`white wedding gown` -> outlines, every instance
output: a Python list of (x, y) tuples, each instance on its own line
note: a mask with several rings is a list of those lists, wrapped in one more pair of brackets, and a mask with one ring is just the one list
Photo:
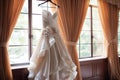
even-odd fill
[(40, 38), (39, 43), (35, 52), (32, 56), (30, 60), (30, 66), (28, 67), (29, 73), (28, 77), (29, 79), (30, 80), (74, 80), (77, 74), (76, 70), (76, 66), (73, 62), (67, 50), (67, 49), (64, 44), (59, 33), (57, 22), (57, 13), (55, 13), (52, 15), (49, 11), (45, 10), (43, 10), (42, 14), (43, 24), (43, 28), (42, 33)]

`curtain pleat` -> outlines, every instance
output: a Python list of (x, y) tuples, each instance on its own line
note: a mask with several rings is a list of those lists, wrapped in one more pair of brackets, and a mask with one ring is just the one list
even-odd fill
[(0, 0), (0, 80), (13, 80), (12, 76), (12, 72), (11, 71), (9, 57), (7, 48), (9, 39), (13, 30), (14, 26), (15, 28), (15, 23), (16, 23), (21, 10), (24, 2), (24, 0)]
[(110, 4), (115, 5), (119, 8), (120, 8), (120, 0), (106, 0), (106, 2)]
[(100, 0), (98, 1), (99, 5), (98, 3), (99, 8), (98, 6), (99, 11), (102, 24), (104, 34), (105, 38), (105, 42), (106, 52), (108, 57), (108, 61), (110, 70), (109, 71), (111, 78), (111, 80), (120, 80), (120, 67), (119, 63), (118, 50), (118, 25), (119, 11), (118, 7), (116, 5), (112, 5), (108, 3), (104, 0)]
[(63, 37), (63, 39), (64, 39), (69, 52), (72, 58), (72, 59), (77, 66), (77, 70), (78, 74), (75, 80), (82, 80), (82, 77), (80, 71), (80, 65), (78, 59), (78, 54), (76, 49), (76, 45), (80, 35), (80, 31), (81, 32), (84, 21), (86, 15), (87, 9), (89, 5), (89, 0), (54, 0), (59, 6), (60, 4), (60, 7), (58, 11), (58, 20), (60, 31)]

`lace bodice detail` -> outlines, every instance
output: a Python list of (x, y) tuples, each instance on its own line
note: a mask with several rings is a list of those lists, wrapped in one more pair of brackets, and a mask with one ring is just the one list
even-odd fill
[(49, 27), (55, 31), (58, 31), (58, 29), (57, 26), (58, 28), (57, 21), (57, 12), (56, 12), (53, 14), (52, 14), (48, 11), (47, 10), (43, 10), (42, 14), (43, 24), (43, 28)]

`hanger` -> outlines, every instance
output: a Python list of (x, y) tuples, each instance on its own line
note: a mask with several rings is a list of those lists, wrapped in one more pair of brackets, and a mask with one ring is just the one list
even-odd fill
[(59, 5), (55, 3), (50, 0), (37, 0), (40, 1), (46, 1), (40, 4), (37, 5), (39, 6), (45, 3), (50, 2), (51, 3), (59, 8), (60, 6)]

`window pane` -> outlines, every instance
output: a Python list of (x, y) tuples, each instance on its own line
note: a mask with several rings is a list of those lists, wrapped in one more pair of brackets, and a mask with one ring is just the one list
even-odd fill
[(90, 31), (82, 31), (80, 37), (80, 43), (91, 43), (91, 39), (90, 34), (91, 36)]
[(28, 0), (25, 0), (23, 7), (21, 12), (28, 13)]
[(120, 10), (119, 12), (119, 18), (120, 16)]
[(11, 36), (10, 40), (9, 45), (28, 45), (28, 30), (15, 30), (15, 28)]
[(41, 30), (33, 30), (33, 45), (37, 45), (41, 35)]
[(102, 26), (100, 20), (93, 20), (93, 30), (99, 30), (100, 31), (101, 30), (102, 32)]
[(80, 53), (79, 55), (80, 51), (80, 47), (79, 46), (81, 45), (77, 45), (77, 51), (79, 59), (80, 57)]
[(93, 5), (97, 5), (97, 0), (90, 0), (90, 4)]
[(28, 46), (16, 46), (14, 47), (9, 47), (8, 52), (9, 52), (10, 60), (11, 65), (12, 64), (15, 64), (18, 63), (16, 64), (21, 63), (27, 63), (29, 61), (28, 52)]
[(120, 39), (118, 39), (118, 43), (120, 43)]
[(32, 55), (34, 53), (37, 47), (38, 46), (34, 46), (33, 44), (32, 49)]
[(90, 24), (90, 19), (85, 19), (85, 22), (84, 22), (82, 30), (90, 30), (91, 28), (90, 26), (91, 22)]
[[(84, 22), (83, 27), (80, 35), (80, 45), (76, 47), (78, 48), (78, 50), (80, 50), (80, 51), (78, 51), (79, 52), (79, 58), (91, 57), (91, 45), (87, 43), (91, 43), (91, 32), (90, 31), (91, 31), (91, 27), (90, 27), (91, 26), (91, 22), (90, 22), (91, 19), (90, 19), (90, 11), (91, 11), (89, 6), (87, 11), (86, 18)], [(84, 42), (85, 44), (83, 44)], [(80, 49), (79, 49), (80, 48)]]
[(43, 1), (32, 0), (32, 6), (33, 4), (32, 8), (33, 12), (32, 10), (33, 13), (42, 14), (43, 7), (44, 8), (48, 9), (47, 8), (47, 3), (43, 4), (40, 6), (38, 6), (39, 4), (45, 2)]
[(120, 55), (120, 41), (119, 39), (118, 49), (119, 57)]
[(20, 16), (19, 17), (16, 25), (15, 28), (28, 28), (28, 14), (20, 14)]
[(87, 57), (91, 57), (91, 44), (80, 44), (80, 57), (82, 58)]
[(120, 23), (119, 21), (118, 28), (118, 32), (120, 32)]
[(118, 40), (120, 40), (120, 32), (118, 32)]
[(89, 6), (86, 14), (86, 18), (90, 19), (90, 8)]
[(101, 20), (100, 19), (98, 11), (98, 8), (92, 8), (93, 13), (92, 11), (93, 15), (92, 13), (93, 19), (97, 20)]
[(38, 28), (36, 29), (42, 29), (43, 28), (42, 17), (41, 15), (34, 15), (32, 16), (33, 18), (33, 29), (36, 28), (34, 29)]
[(103, 35), (101, 31), (93, 31), (93, 43), (103, 43)]
[(41, 14), (42, 12), (41, 6), (40, 8), (38, 5), (39, 3), (43, 1), (32, 0), (32, 4), (33, 2), (32, 6), (33, 4), (32, 9), (33, 11), (31, 12)]
[(98, 12), (98, 8), (92, 8), (93, 10), (93, 30), (99, 30), (100, 31), (101, 30), (102, 32), (102, 27), (99, 14)]
[(99, 57), (97, 56), (102, 56), (104, 52), (104, 48), (102, 47), (105, 45), (101, 44), (95, 43), (93, 45), (93, 56)]

